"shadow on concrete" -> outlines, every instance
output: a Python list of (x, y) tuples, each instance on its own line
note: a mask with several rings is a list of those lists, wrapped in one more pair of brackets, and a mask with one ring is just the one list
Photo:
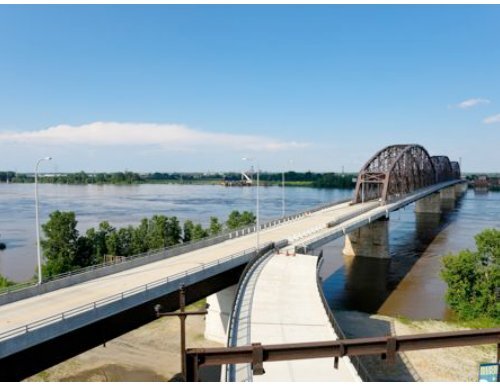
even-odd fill
[[(355, 311), (336, 311), (335, 315), (337, 322), (341, 325), (346, 338), (388, 336), (392, 335), (391, 323), (387, 320), (380, 319), (369, 314)], [(378, 355), (370, 355), (360, 356), (359, 359), (370, 375), (372, 381), (395, 381), (400, 382), (415, 381), (419, 380), (418, 375), (408, 362), (404, 356), (397, 353), (395, 363), (390, 363), (382, 358)]]

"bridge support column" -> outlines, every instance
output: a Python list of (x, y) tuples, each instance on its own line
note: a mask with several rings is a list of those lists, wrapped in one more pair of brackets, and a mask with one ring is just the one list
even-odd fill
[(468, 186), (467, 182), (463, 183), (457, 184), (454, 186), (455, 190), (455, 196), (458, 197), (459, 197), (466, 193)]
[(415, 213), (441, 213), (441, 198), (439, 193), (435, 193), (424, 198), (416, 202)]
[(343, 250), (343, 254), (349, 256), (359, 256), (381, 258), (390, 258), (389, 250), (388, 223), (388, 219), (380, 219), (372, 223), (362, 227), (346, 235), (345, 240), (345, 245)]
[(444, 212), (452, 211), (455, 208), (456, 202), (455, 186), (451, 186), (440, 191), (441, 201), (441, 207)]
[(206, 317), (205, 330), (204, 334), (207, 339), (226, 345), (229, 320), (233, 304), (237, 289), (237, 285), (234, 285), (207, 297), (208, 313)]
[(445, 188), (440, 191), (440, 195), (441, 199), (446, 200), (455, 200), (456, 197), (455, 192), (455, 188), (454, 186), (450, 186), (452, 187)]

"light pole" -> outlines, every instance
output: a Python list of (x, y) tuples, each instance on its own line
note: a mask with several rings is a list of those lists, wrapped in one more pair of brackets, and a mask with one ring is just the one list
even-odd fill
[(39, 221), (39, 215), (38, 192), (38, 170), (39, 164), (43, 161), (47, 160), (48, 161), (52, 159), (51, 157), (45, 157), (38, 160), (36, 164), (35, 171), (35, 207), (36, 227), (37, 249), (38, 276), (38, 284), (40, 285), (42, 282), (41, 259), (40, 234), (39, 229), (40, 228)]
[[(256, 196), (256, 240), (257, 238), (256, 245), (256, 251), (258, 254), (260, 245), (259, 241), (260, 233), (260, 226), (259, 205), (259, 175), (260, 169), (259, 171), (259, 167), (257, 164), (257, 175)], [(243, 157), (242, 160), (247, 161), (251, 161), (256, 159), (253, 158)]]
[[(286, 217), (285, 216), (285, 170), (283, 170), (282, 173), (282, 218)], [(291, 165), (292, 161), (293, 160), (288, 160), (288, 164)]]

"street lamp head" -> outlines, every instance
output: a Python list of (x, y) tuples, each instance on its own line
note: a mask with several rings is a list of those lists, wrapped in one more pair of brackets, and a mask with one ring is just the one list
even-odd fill
[(49, 157), (45, 157), (44, 160), (52, 160), (52, 157), (48, 156)]

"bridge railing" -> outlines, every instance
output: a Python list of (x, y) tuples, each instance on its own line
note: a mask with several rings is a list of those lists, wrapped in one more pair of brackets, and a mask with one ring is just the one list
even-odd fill
[[(331, 325), (338, 339), (343, 340), (347, 339), (345, 335), (334, 315), (324, 294), (322, 284), (322, 280), (320, 274), (321, 267), (324, 261), (323, 258), (323, 251), (321, 251), (317, 262), (316, 279), (318, 290), (322, 303)], [(349, 359), (356, 370), (362, 381), (367, 382), (373, 381), (370, 375), (368, 371), (364, 366), (358, 356), (350, 356)]]
[[(245, 335), (246, 339), (245, 344), (250, 344), (250, 336), (251, 300), (253, 296), (255, 282), (251, 282), (251, 278), (262, 263), (276, 252), (272, 250), (262, 255), (257, 255), (249, 261), (240, 276), (237, 286), (236, 295), (233, 302), (228, 322), (227, 347), (233, 347), (241, 345), (241, 325), (246, 328)], [(236, 367), (229, 365), (222, 368), (222, 372), (226, 382), (232, 382), (236, 381)], [(288, 240), (282, 240), (273, 244), (273, 249), (278, 249), (283, 248), (288, 245)], [(247, 371), (247, 380), (251, 380), (251, 376)], [(243, 308), (244, 304), (248, 307), (245, 311)]]
[[(122, 257), (116, 261), (106, 262), (82, 268), (68, 272), (44, 278), (42, 285), (38, 285), (33, 281), (15, 284), (15, 285), (0, 289), (0, 305), (48, 292), (64, 287), (122, 271), (127, 269), (157, 261), (189, 252), (217, 244), (231, 239), (244, 236), (253, 233), (257, 230), (255, 225), (243, 227), (199, 240), (189, 242), (126, 257)], [(261, 230), (267, 229), (292, 221), (297, 220), (315, 212), (325, 209), (334, 205), (345, 203), (351, 201), (349, 199), (335, 201), (317, 206), (311, 209), (280, 218), (270, 220), (260, 225)], [(18, 296), (11, 296), (12, 299), (1, 298), (7, 295), (12, 295), (23, 290), (25, 293)]]
[[(76, 307), (27, 324), (4, 332), (0, 332), (0, 342), (20, 335), (25, 334), (54, 323), (62, 321), (82, 313), (98, 309), (98, 308), (113, 302), (123, 300), (131, 296), (188, 276), (219, 265), (224, 264), (255, 252), (257, 248), (253, 247), (217, 260), (213, 262), (201, 265), (176, 274), (170, 275), (164, 278), (156, 280), (104, 298)], [(273, 243), (268, 243), (260, 248), (261, 253), (269, 250), (273, 245)]]

